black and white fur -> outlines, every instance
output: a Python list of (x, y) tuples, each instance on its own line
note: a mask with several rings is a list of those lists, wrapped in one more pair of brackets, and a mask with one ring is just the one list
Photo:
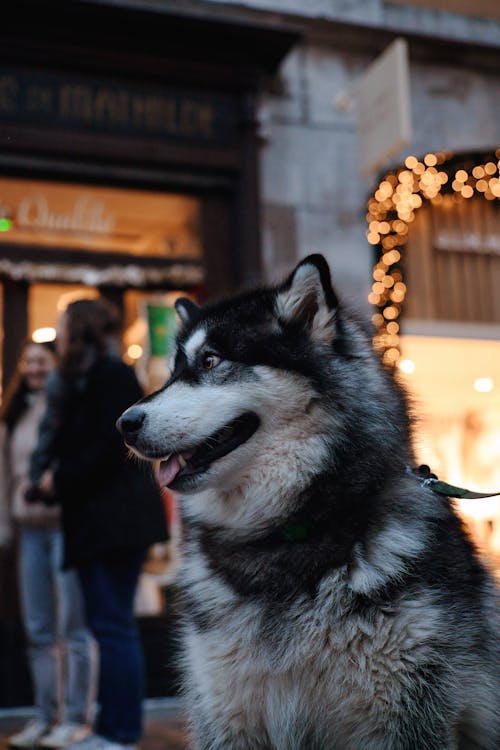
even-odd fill
[[(184, 649), (185, 687), (195, 750), (499, 750), (500, 746), (500, 709), (499, 621), (495, 587), (476, 555), (449, 500), (433, 494), (413, 475), (407, 409), (401, 392), (373, 352), (369, 336), (343, 308), (333, 290), (326, 261), (316, 254), (301, 262), (282, 286), (253, 292), (201, 309), (184, 299), (177, 304), (182, 323), (172, 375), (165, 387), (127, 411), (119, 424), (129, 445), (142, 457), (173, 462), (185, 455), (170, 487), (179, 491), (185, 544), (181, 580), (185, 601)], [(243, 442), (212, 462), (210, 450), (223, 452), (225, 424), (230, 439)], [(240, 437), (238, 417), (251, 414), (253, 419)]]

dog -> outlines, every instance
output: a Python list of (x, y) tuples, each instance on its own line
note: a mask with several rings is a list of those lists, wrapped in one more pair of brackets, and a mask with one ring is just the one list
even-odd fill
[(498, 750), (500, 746), (500, 664), (498, 603), (492, 578), (479, 560), (449, 499), (436, 495), (412, 470), (411, 421), (402, 389), (374, 352), (369, 331), (347, 311), (334, 290), (327, 261), (318, 254), (302, 260), (282, 285), (253, 291), (201, 308), (185, 298), (175, 304), (181, 322), (171, 377), (163, 388), (127, 410), (118, 422), (127, 444), (139, 457), (158, 462), (159, 483), (179, 493), (183, 531), (182, 586), (185, 614), (182, 636), (185, 691), (194, 750)]

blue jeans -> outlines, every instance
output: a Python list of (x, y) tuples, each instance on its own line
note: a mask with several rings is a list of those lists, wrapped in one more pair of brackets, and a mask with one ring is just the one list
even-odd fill
[(49, 723), (63, 720), (78, 723), (89, 723), (95, 698), (96, 660), (95, 649), (89, 632), (86, 627), (79, 581), (74, 571), (62, 571), (63, 539), (61, 529), (22, 526), (20, 532), (19, 561), (19, 583), (23, 621), (28, 643), (28, 653), (33, 683), (35, 704), (41, 719)]
[(112, 741), (123, 743), (135, 743), (142, 735), (142, 703), (144, 688), (143, 656), (133, 611), (134, 597), (140, 572), (145, 555), (145, 550), (131, 550), (82, 564), (78, 568), (85, 604), (88, 624), (99, 645), (100, 659), (99, 701), (100, 707), (96, 729), (98, 734)]

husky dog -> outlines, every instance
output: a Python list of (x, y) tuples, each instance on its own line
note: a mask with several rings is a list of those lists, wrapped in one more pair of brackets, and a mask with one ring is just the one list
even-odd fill
[(194, 749), (207, 750), (500, 750), (499, 620), (493, 581), (479, 561), (449, 500), (435, 494), (413, 473), (406, 399), (372, 350), (369, 334), (345, 311), (331, 285), (329, 267), (322, 256), (312, 255), (301, 262), (283, 285), (248, 293), (201, 309), (185, 298), (176, 303), (181, 322), (172, 374), (165, 387), (127, 410), (118, 422), (127, 443), (139, 456), (159, 462), (159, 482), (180, 493), (184, 548), (181, 582), (187, 615), (183, 631), (185, 682)]

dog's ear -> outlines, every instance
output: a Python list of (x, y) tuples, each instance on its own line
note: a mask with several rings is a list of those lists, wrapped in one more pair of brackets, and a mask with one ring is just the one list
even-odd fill
[(331, 341), (335, 333), (335, 318), (338, 305), (338, 298), (332, 286), (329, 267), (324, 257), (318, 253), (307, 257), (298, 264), (285, 283), (278, 291), (276, 302), (276, 311), (279, 319), (285, 323), (298, 323), (309, 329), (314, 338), (324, 341)]
[(175, 308), (184, 327), (187, 327), (195, 323), (200, 317), (201, 308), (191, 300), (185, 297), (180, 297), (175, 302)]

